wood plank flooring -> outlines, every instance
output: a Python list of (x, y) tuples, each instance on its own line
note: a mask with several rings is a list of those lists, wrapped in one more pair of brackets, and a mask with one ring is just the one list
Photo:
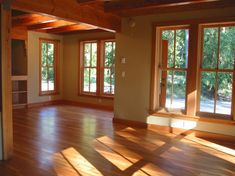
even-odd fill
[(227, 146), (203, 139), (199, 139), (189, 135), (189, 136), (174, 135), (169, 133), (144, 129), (133, 128), (126, 126), (112, 123), (113, 112), (72, 106), (57, 105), (45, 107), (27, 109), (15, 110), (13, 114), (14, 118), (14, 156), (11, 160), (4, 162), (0, 162), (0, 176), (172, 176), (235, 176), (235, 144), (231, 143)]

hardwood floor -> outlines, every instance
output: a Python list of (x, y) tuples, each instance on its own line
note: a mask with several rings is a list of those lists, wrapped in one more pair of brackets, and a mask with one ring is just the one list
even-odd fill
[(172, 134), (144, 129), (133, 128), (118, 124), (112, 124), (112, 112), (72, 106), (66, 106), (58, 105), (38, 108), (15, 110), (13, 114), (14, 118), (14, 156), (11, 160), (0, 163), (0, 176), (103, 176), (167, 176), (171, 175), (176, 176), (212, 176), (235, 175), (235, 144), (228, 144), (229, 147), (223, 146), (222, 143), (217, 144), (203, 139), (199, 139), (192, 136), (177, 136)]

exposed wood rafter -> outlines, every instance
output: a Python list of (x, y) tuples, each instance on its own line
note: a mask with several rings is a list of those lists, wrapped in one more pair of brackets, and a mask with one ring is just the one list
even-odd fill
[(74, 24), (76, 25), (71, 25), (57, 28), (51, 29), (46, 30), (46, 32), (51, 33), (56, 33), (54, 34), (59, 33), (65, 33), (74, 31), (85, 30), (89, 30), (96, 29), (95, 27), (82, 24)]
[(82, 22), (80, 23), (90, 24), (109, 31), (120, 31), (121, 25), (121, 18), (116, 15), (111, 14), (113, 13), (106, 13), (91, 6), (85, 5), (78, 5), (80, 4), (76, 0), (72, 0), (68, 1), (62, 0), (51, 1), (45, 0), (36, 1), (28, 0), (12, 0), (12, 7), (15, 9), (34, 12), (42, 13), (61, 18), (68, 20), (72, 20), (76, 22)]
[(56, 19), (51, 17), (39, 15), (37, 14), (25, 14), (27, 15), (22, 15), (14, 17), (13, 18), (12, 25), (13, 27), (18, 26), (27, 26), (36, 24), (44, 22), (44, 23), (47, 22), (51, 22), (56, 21)]
[(105, 3), (104, 6), (105, 11), (107, 12), (119, 14), (121, 16), (134, 16), (150, 14), (168, 13), (170, 12), (175, 13), (173, 12), (184, 11), (194, 10), (205, 9), (216, 8), (233, 6), (235, 5), (235, 1), (233, 0), (166, 0), (127, 0), (129, 1), (123, 0), (116, 0), (118, 1), (113, 1)]
[(28, 30), (43, 30), (55, 28), (66, 26), (71, 25), (77, 24), (76, 23), (63, 20), (57, 20), (59, 21), (50, 22), (46, 22), (38, 24), (32, 25), (28, 27)]

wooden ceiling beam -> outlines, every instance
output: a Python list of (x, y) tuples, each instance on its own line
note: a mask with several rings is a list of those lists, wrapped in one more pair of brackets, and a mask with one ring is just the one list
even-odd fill
[(12, 0), (12, 8), (15, 9), (32, 12), (42, 13), (61, 18), (72, 21), (93, 25), (105, 30), (114, 32), (116, 31), (120, 31), (121, 27), (121, 18), (118, 16), (111, 13), (106, 13), (102, 10), (98, 10), (88, 5), (79, 5), (79, 3), (75, 0), (58, 0), (54, 1), (42, 0), (38, 1), (28, 0)]
[(112, 1), (105, 3), (105, 10), (108, 11), (122, 11), (127, 10), (142, 9), (151, 8), (168, 7), (182, 5), (186, 5), (200, 3), (211, 2), (215, 2), (219, 0), (166, 0), (156, 0), (152, 1), (146, 0), (115, 0), (117, 1)]
[(80, 5), (87, 4), (92, 4), (97, 2), (101, 2), (104, 0), (77, 0), (77, 1)]
[[(233, 0), (187, 0), (188, 1), (186, 4), (186, 0), (172, 0), (167, 1), (161, 0), (162, 5), (161, 3), (160, 5), (160, 1), (151, 1), (147, 4), (146, 4), (142, 6), (139, 5), (141, 4), (136, 2), (134, 6), (132, 6), (132, 9), (130, 4), (127, 5), (121, 0), (122, 5), (114, 5), (119, 3), (116, 1), (108, 3), (105, 3), (105, 11), (115, 13), (121, 16), (127, 17), (132, 16), (136, 16), (153, 14), (172, 13), (180, 12), (185, 11), (200, 10), (205, 9), (222, 8), (226, 7), (235, 6), (235, 1)], [(137, 1), (141, 1), (142, 2), (147, 0), (135, 0)], [(132, 1), (133, 0), (129, 0), (128, 2)], [(178, 4), (176, 3), (179, 2)]]
[(32, 25), (44, 22), (51, 22), (56, 21), (56, 19), (51, 17), (39, 15), (37, 14), (26, 14), (24, 15), (23, 15), (12, 17), (12, 25), (13, 27), (20, 26), (25, 26)]
[(61, 27), (71, 25), (77, 24), (76, 23), (63, 20), (57, 20), (59, 21), (49, 22), (39, 24), (35, 24), (35, 25), (28, 26), (28, 30), (43, 30), (48, 29)]
[(81, 30), (87, 30), (96, 29), (96, 27), (91, 26), (83, 24), (74, 24), (76, 25), (72, 25), (56, 28), (46, 30), (47, 33), (53, 33), (55, 34), (64, 33)]

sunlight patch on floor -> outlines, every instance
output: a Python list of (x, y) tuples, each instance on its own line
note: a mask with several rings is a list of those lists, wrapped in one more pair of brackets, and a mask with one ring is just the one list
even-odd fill
[(115, 152), (105, 145), (100, 142), (96, 140), (95, 142), (94, 140), (94, 147), (97, 152), (110, 162), (121, 170), (123, 171), (130, 167), (133, 163), (131, 162), (127, 159)]
[(117, 131), (116, 134), (126, 139), (127, 140), (139, 145), (141, 147), (145, 148), (146, 150), (153, 151), (157, 149), (159, 147), (154, 144), (138, 137), (125, 131)]
[(53, 158), (54, 168), (58, 176), (89, 176), (103, 176), (103, 174), (96, 169), (86, 158), (81, 155), (78, 151), (71, 147), (64, 150), (59, 153), (54, 154), (52, 158)]
[(230, 148), (226, 147), (223, 146), (209, 141), (196, 137), (192, 135), (189, 135), (185, 137), (187, 139), (200, 144), (208, 147), (219, 151), (233, 156), (235, 157), (235, 150)]
[(133, 163), (135, 163), (139, 161), (139, 160), (143, 158), (142, 157), (134, 152), (128, 149), (124, 146), (116, 142), (112, 139), (110, 137), (104, 136), (105, 137), (101, 137), (96, 140), (102, 143), (111, 149), (115, 152), (119, 154), (125, 158)]
[(140, 169), (145, 173), (146, 173), (151, 176), (173, 176), (155, 165), (151, 163), (149, 163), (147, 164)]

